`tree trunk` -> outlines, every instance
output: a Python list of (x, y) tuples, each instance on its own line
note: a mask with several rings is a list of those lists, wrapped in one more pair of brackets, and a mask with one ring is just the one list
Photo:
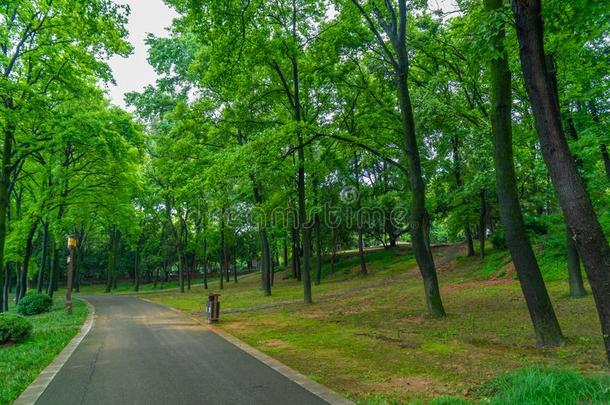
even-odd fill
[[(2, 167), (0, 171), (0, 285), (4, 284), (4, 279), (5, 272), (2, 271), (4, 261), (5, 245), (7, 229), (7, 209), (9, 202), (9, 187), (12, 161), (11, 163), (14, 133), (16, 128), (13, 122), (8, 122), (4, 133), (4, 137), (2, 157)], [(5, 295), (4, 300), (8, 303), (8, 296)], [(7, 106), (8, 108), (12, 105), (10, 102)], [(0, 311), (0, 312), (4, 312), (4, 307)], [(2, 294), (7, 294), (5, 290)], [(8, 310), (8, 304), (7, 306), (6, 310)]]
[(159, 281), (160, 276), (160, 272), (161, 270), (158, 266), (155, 270), (155, 274), (153, 280), (153, 289), (156, 289)]
[[(303, 295), (305, 303), (312, 303), (312, 296), (310, 272), (311, 245), (310, 240), (310, 225), (307, 220), (306, 207), (306, 199), (305, 190), (306, 186), (305, 173), (305, 156), (303, 134), (299, 130), (297, 134), (298, 140), (298, 174), (297, 178), (298, 200), (298, 221), (301, 232), (301, 239), (303, 251), (303, 265), (300, 272), (303, 283)], [(299, 91), (299, 80), (298, 65), (296, 59), (292, 58), (294, 89), (295, 121), (298, 122), (302, 121)]]
[(544, 36), (540, 0), (513, 0), (512, 4), (516, 21), (517, 35), (520, 46), (520, 58), (527, 91), (531, 103), (542, 152), (545, 161), (567, 224), (574, 238), (579, 253), (587, 273), (599, 316), (608, 359), (610, 362), (610, 247), (599, 222), (584, 184), (577, 171), (569, 150), (561, 122), (560, 112), (554, 99), (554, 95), (545, 64), (543, 40)]
[(322, 249), (321, 232), (320, 215), (316, 213), (314, 228), (316, 244), (316, 254), (317, 258), (316, 269), (316, 285), (321, 285), (322, 269)]
[(271, 286), (272, 288), (275, 282), (275, 269), (276, 263), (278, 266), (280, 262), (280, 258), (277, 256), (276, 255), (276, 260), (271, 262)]
[[(503, 45), (505, 34), (503, 27), (492, 38), (492, 43), (500, 55), (491, 61), (491, 120), (494, 145), (494, 160), (498, 195), (501, 217), (505, 228), (506, 242), (515, 266), (537, 338), (537, 343), (541, 346), (557, 346), (563, 342), (563, 336), (550, 300), (535, 256), (526, 232), (517, 193), (512, 148), (512, 84), (507, 55)], [(485, 0), (485, 6), (488, 11), (498, 12), (502, 6), (502, 0)]]
[(191, 283), (192, 271), (195, 261), (194, 255), (188, 254), (189, 255), (185, 257), (186, 267), (186, 276), (187, 290), (191, 290)]
[(569, 280), (569, 290), (571, 298), (583, 298), (586, 294), (583, 281), (580, 264), (580, 259), (573, 236), (573, 235), (567, 227), (566, 238), (566, 244), (567, 260)]
[(399, 58), (397, 71), (398, 77), (398, 91), (402, 120), (404, 137), (409, 165), (409, 180), (411, 191), (411, 220), (410, 233), (412, 246), (424, 283), (425, 298), (429, 315), (434, 318), (440, 318), (445, 316), (445, 311), (442, 303), (435, 265), (429, 243), (429, 218), (426, 208), (426, 195), (416, 134), (412, 108), (408, 85), (408, 59), (406, 46), (402, 37), (399, 44), (395, 50)]
[(38, 294), (42, 294), (45, 276), (47, 267), (48, 257), (47, 259), (48, 253), (49, 234), (48, 229), (48, 222), (44, 222), (43, 226), (42, 251), (39, 272), (37, 282), (37, 290)]
[(17, 305), (21, 296), (22, 273), (20, 268), (21, 266), (16, 264), (15, 269), (15, 292), (14, 303)]
[[(223, 244), (223, 272), (225, 279), (227, 283), (230, 282), (229, 265), (229, 247), (225, 240)], [(222, 224), (223, 230), (223, 238), (225, 234), (225, 225), (224, 218), (226, 209), (223, 206), (223, 220)]]
[(75, 292), (78, 293), (80, 292), (82, 264), (82, 259), (84, 254), (84, 250), (82, 247), (78, 247), (75, 251), (74, 275), (74, 280)]
[(479, 194), (480, 196), (480, 201), (479, 224), (479, 250), (480, 257), (482, 260), (485, 256), (486, 225), (487, 208), (486, 199), (486, 189), (481, 189)]
[[(610, 181), (610, 156), (608, 152), (607, 145), (603, 140), (599, 145), (602, 159), (607, 177)], [(587, 104), (592, 117), (594, 123), (598, 125), (600, 124), (599, 112), (595, 102), (591, 101)]]
[(336, 229), (335, 227), (331, 225), (331, 241), (332, 245), (331, 258), (331, 274), (334, 274), (336, 270), (336, 264), (337, 246), (336, 233)]
[(118, 230), (113, 227), (110, 232), (110, 241), (109, 258), (107, 274), (106, 293), (110, 293), (114, 287), (115, 289), (116, 279), (116, 268), (118, 252), (120, 235)]
[(57, 249), (55, 249), (56, 244), (55, 242), (55, 238), (51, 233), (50, 237), (51, 241), (50, 246), (51, 250), (51, 254), (49, 266), (49, 279), (47, 282), (47, 295), (53, 299), (53, 280), (55, 280), (55, 274), (56, 268), (54, 264), (56, 261), (55, 257), (57, 254)]
[(233, 267), (234, 271), (233, 274), (234, 278), (234, 282), (237, 283), (238, 279), (237, 256), (237, 241), (236, 243), (233, 250)]
[(224, 289), (224, 271), (226, 264), (226, 252), (225, 231), (225, 227), (224, 223), (225, 217), (225, 208), (223, 207), (221, 215), (221, 229), (220, 240), (221, 238), (220, 245), (221, 243), (220, 250), (220, 272), (219, 276), (220, 282), (220, 289)]
[(600, 145), (600, 149), (607, 177), (610, 181), (610, 156), (607, 147), (605, 143), (601, 143)]
[(204, 287), (207, 291), (208, 287), (208, 278), (207, 263), (208, 265), (207, 258), (207, 239), (204, 235), (202, 243), (202, 255), (203, 275)]
[(358, 157), (356, 153), (354, 153), (354, 179), (356, 187), (356, 208), (358, 240), (358, 248), (360, 263), (360, 273), (365, 276), (368, 275), (366, 264), (364, 248), (363, 228), (361, 206), (360, 183), (360, 174), (358, 161)]
[(298, 229), (296, 225), (291, 226), (292, 242), (292, 248), (291, 246), (292, 254), (292, 275), (294, 279), (300, 280), (299, 273), (300, 261), (299, 244), (298, 233)]
[(4, 268), (3, 273), (3, 283), (1, 287), (2, 289), (2, 296), (0, 300), (0, 312), (7, 312), (9, 309), (9, 289), (11, 281), (10, 278), (10, 267), (8, 263)]
[(140, 273), (139, 266), (139, 244), (136, 244), (135, 256), (134, 261), (134, 291), (137, 292), (139, 291), (140, 283), (140, 276), (139, 271)]
[(286, 270), (288, 267), (288, 244), (286, 238), (284, 238), (283, 243), (283, 266)]
[(17, 303), (24, 297), (27, 291), (28, 287), (28, 276), (29, 264), (31, 257), (33, 249), (33, 243), (34, 237), (38, 228), (38, 221), (35, 221), (31, 226), (26, 240), (26, 244), (24, 252), (23, 259), (21, 267), (21, 278), (20, 282), (21, 286), (20, 293), (19, 292)]
[[(462, 191), (463, 187), (462, 175), (461, 170), (461, 159), (459, 153), (459, 139), (455, 134), (451, 139), (452, 147), (452, 151), (454, 166), (454, 173), (457, 189), (458, 187), (458, 192)], [(468, 257), (474, 256), (475, 254), (472, 232), (468, 220), (465, 220), (464, 228), (467, 244)]]
[(267, 233), (265, 228), (263, 224), (259, 224), (259, 236), (261, 243), (261, 278), (263, 291), (265, 296), (270, 296), (272, 292), (271, 291), (271, 258), (269, 242)]

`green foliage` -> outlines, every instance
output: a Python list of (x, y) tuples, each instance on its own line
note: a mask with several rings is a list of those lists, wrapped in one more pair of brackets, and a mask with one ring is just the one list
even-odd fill
[(52, 360), (57, 356), (76, 334), (80, 329), (88, 313), (88, 309), (85, 303), (79, 300), (73, 300), (73, 315), (68, 315), (65, 311), (65, 303), (63, 299), (56, 297), (52, 311), (27, 318), (33, 326), (32, 336), (23, 343), (16, 345), (11, 345), (0, 348), (0, 404), (11, 404)]
[(17, 310), (19, 314), (26, 316), (36, 315), (45, 312), (49, 312), (53, 305), (53, 299), (45, 294), (28, 294), (20, 300), (17, 306)]
[(0, 313), (0, 345), (7, 343), (21, 343), (27, 340), (31, 334), (33, 328), (32, 323), (22, 316), (10, 313)]
[(548, 368), (542, 368), (534, 366), (501, 376), (486, 384), (481, 391), (481, 395), (490, 398), (485, 402), (493, 405), (510, 404), (536, 405), (541, 404), (605, 404), (610, 402), (610, 377), (606, 376), (594, 377), (586, 377), (574, 371)]
[(490, 238), (492, 245), (495, 249), (505, 249), (506, 247), (506, 241), (504, 231), (504, 229), (498, 226), (490, 236)]

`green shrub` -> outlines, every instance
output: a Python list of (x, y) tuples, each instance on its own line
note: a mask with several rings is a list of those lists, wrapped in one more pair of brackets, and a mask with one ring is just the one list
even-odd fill
[(28, 294), (20, 300), (17, 306), (17, 311), (22, 315), (26, 316), (39, 314), (44, 312), (48, 312), (51, 310), (53, 303), (52, 298), (46, 295), (42, 294)]
[(504, 231), (501, 227), (499, 227), (491, 234), (490, 238), (492, 245), (495, 249), (505, 249), (506, 247), (506, 243)]
[(574, 371), (553, 369), (542, 369), (538, 367), (529, 367), (496, 378), (483, 387), (481, 394), (489, 398), (488, 403), (496, 405), (505, 404), (520, 404), (524, 405), (547, 404), (610, 404), (610, 377), (606, 376), (594, 378), (584, 376)]
[(10, 313), (2, 313), (0, 316), (0, 344), (4, 344), (9, 342), (20, 343), (26, 340), (30, 336), (32, 329), (32, 325), (25, 317)]

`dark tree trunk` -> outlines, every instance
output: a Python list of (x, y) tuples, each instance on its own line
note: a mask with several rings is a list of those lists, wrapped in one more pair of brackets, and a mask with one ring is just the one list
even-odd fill
[(183, 293), (185, 292), (185, 278), (184, 274), (185, 264), (185, 259), (182, 250), (182, 245), (180, 241), (178, 241), (177, 244), (178, 268), (178, 272), (179, 284), (180, 292)]
[[(602, 141), (600, 144), (600, 149), (601, 155), (607, 177), (610, 181), (610, 158), (606, 143)], [(589, 109), (592, 116), (593, 122), (598, 125), (600, 124), (599, 112), (594, 102), (590, 101), (589, 104)]]
[(279, 261), (276, 255), (276, 260), (272, 260), (271, 263), (271, 267), (269, 275), (269, 277), (271, 280), (271, 285), (273, 288), (273, 283), (275, 283), (275, 267), (279, 262)]
[(52, 234), (50, 234), (49, 245), (49, 250), (48, 269), (49, 267), (48, 278), (46, 284), (44, 288), (47, 294), (51, 297), (53, 296), (52, 286), (54, 275), (54, 268), (53, 263), (55, 259), (55, 243), (54, 238)]
[(207, 258), (207, 238), (204, 236), (202, 243), (202, 257), (203, 275), (204, 287), (207, 291), (208, 287), (208, 271), (207, 267), (208, 263)]
[(26, 240), (26, 244), (22, 263), (21, 268), (21, 278), (20, 282), (21, 288), (19, 293), (17, 302), (22, 299), (25, 295), (27, 291), (28, 285), (28, 276), (29, 264), (31, 257), (33, 249), (33, 245), (34, 237), (38, 228), (38, 221), (35, 221), (31, 226)]
[(298, 225), (294, 225), (291, 230), (292, 232), (292, 273), (294, 278), (300, 281), (301, 280), (300, 275), (300, 243), (298, 229)]
[(14, 303), (17, 305), (19, 301), (21, 296), (22, 273), (20, 268), (21, 266), (17, 264), (16, 263), (15, 270), (15, 292)]
[(271, 296), (271, 256), (269, 242), (266, 230), (264, 226), (261, 223), (259, 226), (259, 236), (261, 243), (261, 279), (263, 291), (265, 296)]
[(191, 283), (196, 284), (197, 272), (197, 267), (198, 265), (197, 260), (197, 256), (195, 252), (192, 253), (191, 262), (191, 279), (189, 283), (189, 291), (191, 288)]
[(225, 207), (223, 207), (221, 215), (221, 232), (220, 239), (221, 237), (220, 256), (220, 289), (224, 289), (224, 274), (227, 260), (226, 255), (225, 227)]
[(11, 281), (11, 276), (9, 263), (4, 267), (3, 274), (2, 295), (0, 302), (0, 306), (1, 312), (7, 312), (9, 309), (9, 293)]
[[(462, 191), (463, 185), (462, 175), (461, 170), (461, 158), (459, 152), (459, 141), (458, 137), (454, 135), (451, 139), (452, 143), (452, 152), (454, 164), (454, 174), (458, 191)], [(467, 243), (467, 255), (470, 257), (475, 255), (474, 245), (472, 233), (468, 220), (466, 220), (464, 225), (464, 229)]]
[[(389, 247), (391, 248), (395, 248), (397, 245), (397, 238), (395, 234), (394, 233), (390, 233), (388, 234), (389, 240)], [(470, 229), (469, 228), (465, 228), (467, 229), (467, 235), (470, 235), (470, 239), (472, 242), (472, 237), (470, 233)]]
[(480, 196), (480, 201), (479, 224), (479, 250), (480, 257), (482, 260), (485, 256), (486, 225), (487, 210), (486, 195), (486, 189), (481, 189), (479, 194)]
[[(261, 286), (265, 296), (271, 296), (272, 277), (271, 273), (272, 271), (270, 245), (266, 227), (267, 225), (264, 218), (260, 218), (258, 226), (259, 239), (261, 250)], [(251, 178), (253, 186), (253, 191), (255, 203), (260, 205), (263, 201), (263, 196), (260, 183), (256, 179), (253, 174)]]
[[(491, 63), (491, 120), (494, 145), (494, 159), (498, 197), (502, 221), (504, 225), (507, 245), (514, 263), (533, 324), (538, 344), (542, 346), (557, 346), (563, 342), (563, 337), (549, 297), (535, 256), (527, 235), (517, 194), (512, 147), (512, 81), (506, 52), (503, 45), (505, 33), (502, 27), (492, 38), (492, 43), (500, 54)], [(502, 6), (502, 0), (485, 0), (485, 6), (488, 11), (499, 12)]]
[(356, 208), (358, 240), (358, 248), (360, 263), (360, 273), (365, 276), (368, 274), (365, 257), (364, 247), (363, 228), (361, 208), (360, 183), (360, 175), (358, 157), (356, 153), (354, 153), (354, 179), (356, 187)]
[[(405, 41), (405, 33), (401, 27), (402, 34), (393, 42), (398, 59), (396, 71), (398, 76), (398, 93), (402, 119), (404, 137), (409, 165), (409, 180), (411, 192), (411, 220), (410, 233), (412, 246), (424, 283), (425, 297), (429, 314), (434, 318), (440, 318), (445, 316), (445, 311), (442, 303), (436, 270), (429, 242), (429, 218), (426, 207), (426, 194), (422, 171), (418, 144), (416, 134), (411, 101), (408, 84), (408, 56)], [(400, 0), (399, 5), (401, 25), (406, 24), (406, 0)]]
[(37, 290), (38, 294), (41, 294), (43, 290), (45, 275), (47, 267), (48, 257), (47, 259), (48, 253), (49, 236), (48, 227), (48, 222), (44, 222), (43, 226), (42, 237), (42, 252), (39, 271), (37, 282)]
[[(5, 272), (1, 271), (3, 266), (4, 261), (5, 245), (7, 229), (7, 210), (9, 202), (9, 189), (12, 161), (11, 163), (14, 134), (16, 128), (14, 122), (7, 122), (4, 134), (2, 157), (2, 167), (0, 171), (0, 285), (4, 284), (4, 276)], [(8, 303), (8, 294), (3, 290), (4, 300)], [(12, 101), (7, 101), (5, 106), (12, 108)], [(8, 304), (5, 309), (8, 310)], [(0, 312), (4, 311), (3, 307)]]
[(84, 249), (79, 247), (75, 251), (74, 275), (74, 282), (75, 292), (78, 293), (80, 292), (81, 279), (82, 275), (82, 267), (83, 260), (82, 260), (84, 253)]
[(120, 233), (117, 229), (113, 227), (110, 232), (110, 247), (108, 268), (107, 275), (106, 293), (111, 292), (113, 288), (116, 289), (117, 277), (117, 264), (119, 249), (120, 237)]
[(332, 245), (331, 258), (331, 274), (334, 274), (336, 270), (336, 264), (337, 246), (337, 242), (336, 229), (335, 227), (331, 225), (331, 241)]
[(238, 275), (237, 252), (237, 244), (235, 244), (233, 251), (233, 270), (234, 282), (237, 283), (238, 279)]
[(139, 244), (136, 245), (136, 246), (134, 262), (134, 291), (139, 292), (140, 282), (139, 255)]
[(545, 62), (543, 40), (544, 36), (540, 0), (513, 0), (512, 4), (516, 22), (517, 36), (520, 46), (520, 56), (527, 92), (531, 102), (543, 157), (545, 161), (567, 224), (574, 237), (577, 248), (585, 267), (598, 312), (608, 360), (610, 360), (610, 247), (599, 222), (584, 184), (577, 171), (569, 150), (561, 122), (560, 112), (554, 98), (553, 89), (548, 77)]
[[(305, 174), (305, 159), (304, 142), (302, 132), (298, 131), (298, 174), (297, 178), (298, 200), (298, 221), (301, 232), (303, 255), (303, 265), (299, 273), (302, 277), (303, 285), (304, 303), (312, 303), (312, 296), (310, 272), (311, 246), (310, 239), (311, 230), (310, 225), (307, 220), (306, 209), (306, 200), (305, 189), (306, 185)], [(301, 117), (299, 91), (299, 86), (298, 65), (296, 59), (292, 58), (294, 86), (295, 112), (295, 121), (300, 122), (302, 118)]]
[(600, 149), (607, 177), (610, 181), (610, 156), (607, 147), (605, 143), (601, 143), (600, 145)]
[(365, 17), (370, 28), (383, 50), (386, 60), (392, 65), (396, 77), (395, 81), (402, 121), (402, 130), (404, 138), (405, 155), (408, 161), (408, 175), (411, 194), (411, 222), (409, 227), (413, 251), (423, 279), (425, 298), (429, 315), (434, 318), (440, 318), (445, 316), (445, 311), (442, 303), (436, 270), (431, 250), (429, 237), (430, 221), (426, 206), (426, 193), (422, 170), (418, 143), (408, 82), (409, 68), (409, 58), (406, 43), (406, 24), (408, 13), (407, 0), (398, 0), (398, 14), (392, 2), (386, 0), (385, 5), (389, 15), (393, 16), (393, 20), (387, 24), (380, 22), (385, 34), (389, 40), (393, 53), (389, 49), (387, 41), (377, 29), (373, 20), (364, 9), (358, 0), (352, 1)]
[(188, 254), (187, 258), (186, 259), (186, 280), (187, 290), (191, 290), (191, 283), (192, 271), (195, 261), (194, 255)]
[(566, 244), (567, 260), (569, 280), (569, 286), (570, 296), (573, 298), (583, 298), (586, 294), (581, 271), (580, 260), (578, 253), (576, 244), (572, 234), (567, 227), (566, 240)]
[(155, 270), (155, 272), (153, 280), (153, 289), (156, 289), (160, 278), (160, 272), (161, 270), (158, 266)]
[(284, 238), (283, 243), (283, 266), (286, 270), (288, 267), (288, 244), (286, 238)]
[(56, 247), (57, 246), (54, 236), (51, 239), (51, 256), (50, 271), (48, 283), (47, 288), (47, 294), (52, 298), (55, 290), (56, 280), (58, 279), (59, 265), (58, 267), (59, 262), (58, 251)]
[(316, 250), (316, 255), (317, 259), (316, 268), (316, 285), (320, 285), (321, 281), (322, 273), (322, 249), (321, 232), (320, 215), (316, 213), (315, 220), (315, 225), (314, 232), (315, 230)]

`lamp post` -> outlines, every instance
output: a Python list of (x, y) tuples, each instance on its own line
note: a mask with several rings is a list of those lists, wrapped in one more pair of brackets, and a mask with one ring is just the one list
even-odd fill
[(75, 250), (77, 241), (75, 236), (68, 236), (68, 243), (69, 255), (67, 261), (68, 266), (67, 271), (67, 281), (66, 302), (65, 306), (67, 314), (72, 314), (72, 294), (73, 272), (74, 250)]

